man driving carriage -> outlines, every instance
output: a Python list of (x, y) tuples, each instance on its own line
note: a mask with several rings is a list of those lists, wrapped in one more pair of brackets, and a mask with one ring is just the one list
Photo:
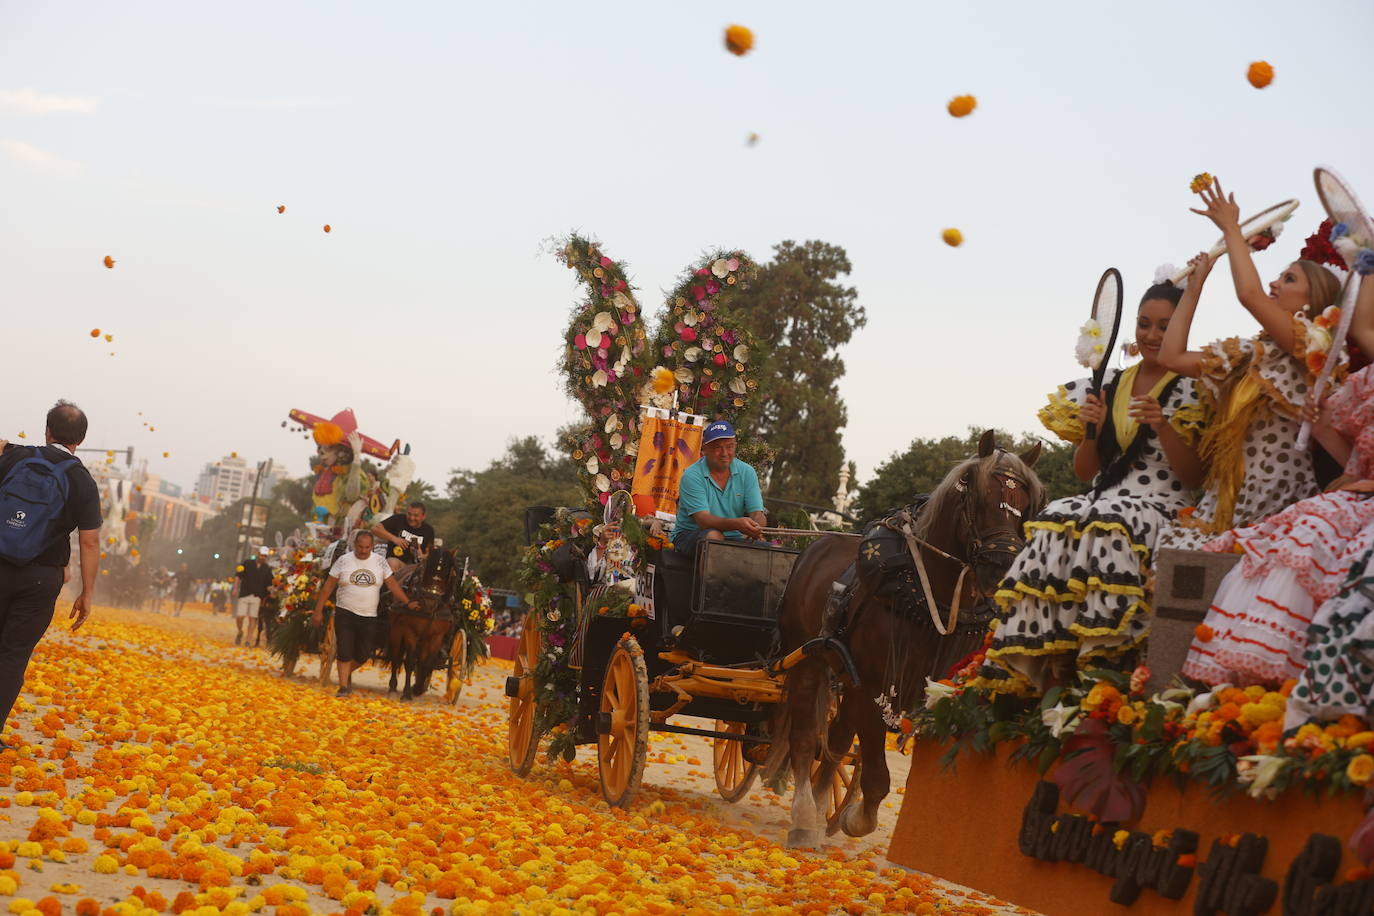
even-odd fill
[(708, 425), (703, 434), (702, 457), (683, 471), (679, 483), (678, 512), (673, 538), (675, 550), (693, 556), (702, 540), (744, 539), (760, 540), (766, 516), (757, 474), (749, 464), (735, 457), (737, 432), (729, 421), (717, 420)]
[(404, 515), (394, 514), (383, 521), (372, 525), (370, 531), (375, 537), (387, 542), (391, 545), (387, 551), (387, 562), (393, 572), (399, 571), (401, 567), (418, 564), (434, 546), (435, 534), (433, 527), (425, 521), (426, 508), (422, 502), (409, 503)]
[(339, 558), (333, 565), (317, 599), (313, 617), (314, 626), (319, 627), (324, 624), (324, 604), (338, 589), (334, 619), (339, 685), (338, 696), (348, 696), (351, 692), (351, 673), (368, 659), (376, 645), (381, 586), (384, 582), (396, 601), (415, 610), (420, 608), (419, 602), (409, 599), (396, 580), (388, 563), (373, 553), (374, 539), (370, 531), (362, 530), (354, 534), (354, 550)]

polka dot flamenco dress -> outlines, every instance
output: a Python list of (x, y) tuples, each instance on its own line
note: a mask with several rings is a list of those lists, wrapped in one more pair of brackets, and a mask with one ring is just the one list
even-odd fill
[[(1240, 551), (1244, 557), (1221, 582), (1204, 622), (1211, 631), (1209, 640), (1194, 639), (1182, 672), (1210, 684), (1274, 683), (1301, 675), (1313, 698), (1343, 693), (1344, 670), (1312, 671), (1312, 665), (1329, 666), (1326, 650), (1355, 638), (1347, 618), (1363, 593), (1342, 589), (1355, 565), (1374, 548), (1374, 499), (1363, 493), (1336, 491), (1304, 499), (1252, 526), (1231, 530), (1205, 545), (1206, 551)], [(1374, 367), (1356, 373), (1332, 395), (1329, 404), (1333, 425), (1353, 446), (1343, 473), (1355, 479), (1374, 479)]]
[[(1187, 490), (1174, 474), (1153, 430), (1130, 421), (1127, 411), (1137, 366), (1120, 373), (1109, 371), (1103, 389), (1109, 415), (1099, 433), (1104, 465), (1088, 493), (1056, 500), (1026, 526), (1027, 541), (995, 596), (1002, 618), (975, 685), (998, 692), (1037, 694), (1065, 673), (1053, 671), (1058, 667), (1086, 668), (1112, 663), (1133, 651), (1147, 635), (1150, 616), (1145, 587), (1154, 542), (1160, 529), (1188, 500)], [(1191, 380), (1169, 372), (1149, 394), (1161, 402), (1165, 418), (1187, 443), (1196, 442), (1203, 420)], [(1086, 378), (1063, 385), (1040, 413), (1040, 420), (1060, 438), (1078, 444), (1085, 436), (1078, 414), (1091, 384)]]
[[(1197, 383), (1198, 398), (1210, 420), (1198, 452), (1209, 468), (1205, 491), (1194, 512), (1178, 518), (1161, 532), (1156, 548), (1197, 549), (1231, 527), (1253, 524), (1318, 491), (1310, 451), (1295, 449), (1301, 410), (1312, 378), (1301, 352), (1294, 356), (1281, 349), (1265, 334), (1250, 339), (1232, 338), (1211, 343), (1201, 351), (1201, 373)], [(1295, 336), (1301, 348), (1307, 332), (1305, 319), (1295, 316)]]

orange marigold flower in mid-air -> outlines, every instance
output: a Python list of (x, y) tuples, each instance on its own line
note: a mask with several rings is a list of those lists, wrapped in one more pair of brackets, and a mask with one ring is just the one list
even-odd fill
[(976, 107), (977, 103), (976, 97), (972, 95), (960, 95), (951, 99), (947, 106), (948, 113), (952, 116), (958, 118), (966, 117), (973, 112)]
[(1206, 172), (1202, 172), (1194, 176), (1190, 184), (1190, 190), (1194, 193), (1198, 193), (1211, 187), (1214, 181), (1213, 176)]
[(957, 247), (962, 244), (963, 240), (962, 232), (956, 228), (948, 228), (943, 231), (941, 236), (943, 241), (948, 245), (952, 247)]
[(103, 264), (108, 268), (113, 268), (116, 262), (112, 256), (106, 255), (103, 259)]
[(1200, 624), (1195, 627), (1195, 637), (1201, 642), (1210, 642), (1214, 636), (1214, 632), (1212, 628), (1205, 624)]
[(1250, 64), (1247, 73), (1247, 79), (1254, 88), (1261, 89), (1266, 87), (1273, 81), (1274, 71), (1272, 65), (1265, 61), (1257, 61)]
[(746, 27), (739, 25), (731, 25), (726, 28), (724, 38), (726, 48), (732, 53), (738, 56), (742, 56), (750, 51), (754, 44), (754, 37), (752, 31)]

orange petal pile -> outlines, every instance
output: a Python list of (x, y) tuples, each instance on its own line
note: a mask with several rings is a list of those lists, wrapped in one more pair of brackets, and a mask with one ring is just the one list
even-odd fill
[(755, 912), (990, 914), (997, 902), (980, 894), (952, 891), (927, 877), (878, 864), (876, 854), (802, 853), (714, 820), (701, 800), (652, 784), (652, 772), (630, 809), (609, 809), (600, 797), (594, 759), (585, 749), (572, 766), (539, 763), (527, 781), (511, 774), (504, 762), (505, 713), (499, 696), (450, 708), (439, 704), (405, 705), (366, 692), (340, 700), (316, 685), (281, 678), (263, 654), (213, 645), (190, 635), (109, 620), (110, 611), (100, 609), (77, 635), (54, 626), (36, 653), (6, 739), (20, 748), (0, 753), (0, 906), (28, 916), (250, 916), (440, 916), (471, 913), (704, 914)]

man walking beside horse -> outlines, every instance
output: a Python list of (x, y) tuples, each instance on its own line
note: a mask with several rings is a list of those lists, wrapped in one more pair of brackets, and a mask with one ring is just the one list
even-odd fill
[(397, 582), (387, 561), (373, 553), (374, 538), (370, 531), (360, 530), (354, 536), (354, 550), (340, 557), (333, 565), (317, 600), (312, 620), (317, 628), (324, 624), (324, 604), (337, 591), (334, 620), (339, 687), (336, 696), (351, 695), (351, 673), (369, 659), (376, 642), (381, 586), (385, 584), (399, 604), (418, 610), (421, 604), (408, 598)]

